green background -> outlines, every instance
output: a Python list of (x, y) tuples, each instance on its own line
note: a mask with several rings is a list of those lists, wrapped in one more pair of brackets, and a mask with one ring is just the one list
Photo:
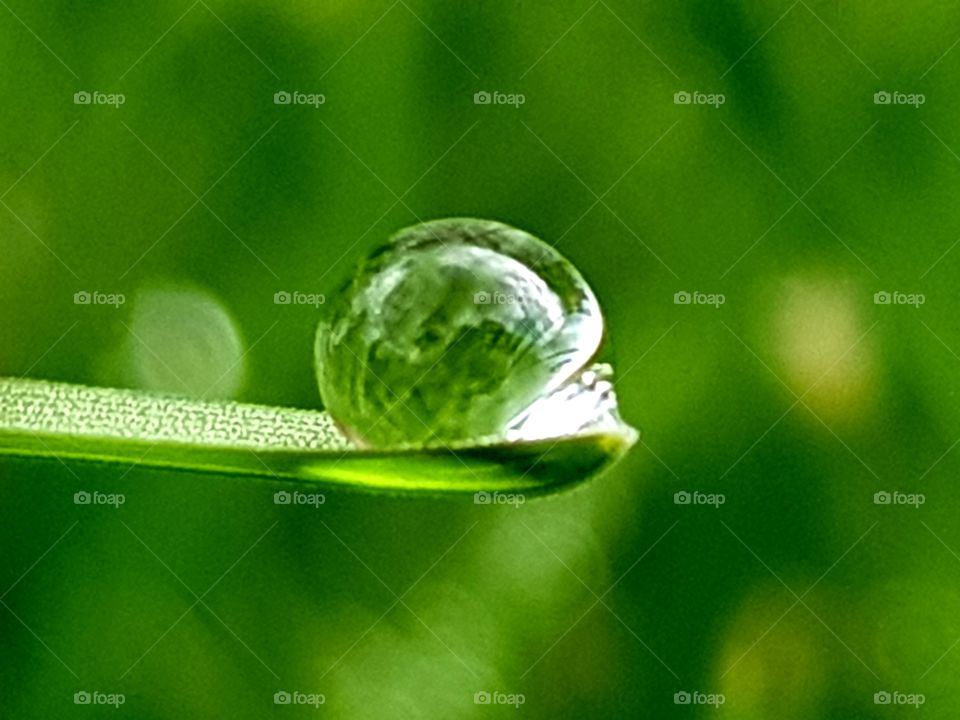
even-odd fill
[[(515, 507), (474, 505), (471, 498), (395, 498), (329, 491), (321, 508), (273, 505), (274, 484), (119, 467), (0, 461), (0, 630), (3, 715), (20, 718), (127, 713), (138, 718), (304, 716), (356, 718), (571, 717), (881, 718), (916, 711), (874, 703), (875, 692), (923, 693), (927, 717), (954, 717), (960, 708), (958, 467), (960, 334), (953, 297), (960, 256), (958, 99), (960, 9), (938, 2), (573, 2), (569, 3), (289, 2), (36, 3), (3, 0), (0, 13), (0, 373), (318, 408), (310, 354), (318, 308), (274, 305), (276, 291), (332, 294), (355, 263), (399, 227), (440, 216), (475, 215), (515, 224), (555, 244), (590, 279), (606, 311), (624, 417), (644, 430), (643, 441), (614, 471), (575, 490)], [(121, 710), (73, 705), (81, 690), (125, 694)], [(323, 708), (275, 706), (279, 690), (325, 694)], [(78, 490), (125, 494), (123, 507), (74, 505)], [(474, 704), (480, 691), (525, 695), (520, 709)], [(323, 93), (323, 106), (274, 105), (274, 92)], [(73, 104), (74, 92), (123, 93), (123, 106)], [(679, 491), (724, 494), (723, 506), (674, 504)], [(722, 707), (676, 705), (680, 691), (724, 695)], [(478, 91), (524, 94), (524, 105), (476, 105)], [(881, 491), (924, 494), (923, 506), (874, 504)], [(924, 94), (922, 106), (875, 104), (879, 91)], [(74, 304), (83, 291), (125, 295), (121, 307)], [(724, 94), (722, 106), (675, 104), (683, 91)], [(722, 306), (674, 304), (681, 291), (724, 295)], [(882, 291), (924, 295), (920, 307), (873, 302)]]

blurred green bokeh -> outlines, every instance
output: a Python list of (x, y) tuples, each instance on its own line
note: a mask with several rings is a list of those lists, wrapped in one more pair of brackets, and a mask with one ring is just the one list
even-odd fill
[[(960, 542), (955, 481), (960, 465), (960, 333), (954, 301), (960, 267), (960, 189), (959, 8), (938, 2), (733, 1), (532, 3), (165, 1), (138, 8), (112, 0), (93, 4), (0, 2), (0, 374), (138, 387), (318, 408), (311, 356), (320, 307), (274, 303), (278, 293), (331, 294), (354, 264), (396, 229), (421, 220), (454, 215), (501, 219), (554, 243), (589, 279), (606, 310), (624, 416), (644, 429), (644, 443), (611, 473), (572, 492), (515, 507), (474, 505), (471, 498), (409, 499), (329, 493), (320, 507), (273, 505), (274, 485), (126, 468), (0, 461), (0, 628), (3, 717), (59, 718), (99, 711), (73, 704), (75, 692), (122, 693), (121, 712), (140, 718), (301, 716), (350, 718), (567, 717), (873, 718), (914, 710), (885, 706), (922, 694), (927, 717), (956, 717), (958, 711)], [(75, 505), (80, 490), (125, 494), (122, 507)], [(323, 707), (274, 705), (280, 691), (324, 695)], [(123, 94), (123, 105), (74, 104), (77, 92)], [(274, 104), (277, 92), (323, 94), (323, 104)], [(524, 696), (522, 707), (476, 704), (481, 692)], [(524, 95), (523, 105), (474, 103), (483, 91)], [(681, 492), (724, 496), (722, 506), (676, 503)], [(683, 292), (724, 297), (721, 306), (674, 302)], [(723, 705), (678, 704), (686, 691), (694, 701), (722, 693)], [(896, 504), (919, 492), (923, 505)]]

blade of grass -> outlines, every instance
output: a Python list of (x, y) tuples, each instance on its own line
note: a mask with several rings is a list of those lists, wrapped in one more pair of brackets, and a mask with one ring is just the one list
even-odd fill
[(568, 437), (514, 442), (486, 438), (455, 445), (369, 449), (356, 447), (344, 436), (328, 413), (227, 402), (213, 402), (152, 395), (137, 391), (79, 386), (38, 380), (0, 379), (0, 454), (88, 462), (135, 464), (166, 469), (284, 479), (370, 491), (472, 492), (481, 491), (547, 492), (588, 478), (619, 457), (636, 440), (636, 432), (626, 426), (617, 431), (586, 432)]

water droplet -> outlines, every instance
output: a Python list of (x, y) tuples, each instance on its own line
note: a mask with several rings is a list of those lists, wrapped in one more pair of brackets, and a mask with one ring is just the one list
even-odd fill
[[(449, 219), (424, 223), (402, 230), (367, 260), (331, 302), (331, 316), (319, 328), (315, 347), (319, 386), (325, 406), (351, 436), (362, 443), (376, 446), (464, 440), (492, 436), (530, 437), (542, 432), (543, 409), (555, 407), (572, 380), (605, 411), (613, 394), (596, 376), (580, 377), (600, 347), (605, 329), (596, 297), (578, 271), (552, 247), (525, 232), (497, 222), (471, 219)], [(535, 404), (552, 395), (555, 404)]]

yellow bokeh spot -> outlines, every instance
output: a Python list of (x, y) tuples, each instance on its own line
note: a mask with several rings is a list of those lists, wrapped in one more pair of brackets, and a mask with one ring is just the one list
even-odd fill
[(856, 288), (846, 282), (825, 276), (791, 277), (780, 286), (777, 295), (780, 299), (775, 312), (775, 339), (780, 368), (785, 371), (784, 380), (807, 406), (825, 419), (851, 420), (857, 418), (869, 403), (874, 387), (874, 363), (869, 334), (871, 326), (863, 320)]

